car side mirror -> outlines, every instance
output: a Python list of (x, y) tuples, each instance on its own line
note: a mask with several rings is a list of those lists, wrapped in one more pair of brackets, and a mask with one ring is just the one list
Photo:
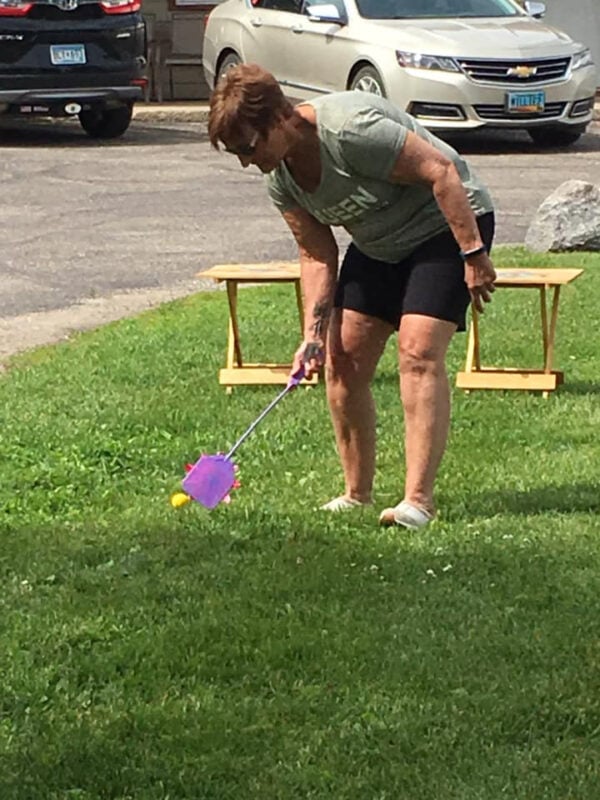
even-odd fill
[(541, 2), (531, 2), (527, 0), (524, 4), (525, 9), (528, 14), (533, 17), (539, 19), (545, 15), (546, 11), (546, 7), (545, 3)]
[(324, 4), (315, 4), (310, 6), (306, 9), (309, 19), (314, 22), (331, 23), (341, 25), (345, 25), (348, 21), (345, 15), (341, 13), (336, 5), (332, 3)]

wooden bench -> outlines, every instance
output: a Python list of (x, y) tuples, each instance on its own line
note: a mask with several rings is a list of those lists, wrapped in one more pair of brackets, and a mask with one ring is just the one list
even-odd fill
[[(225, 282), (229, 308), (228, 336), (226, 362), (225, 367), (219, 371), (219, 383), (226, 386), (230, 392), (235, 385), (267, 384), (287, 384), (292, 364), (270, 363), (246, 363), (243, 358), (238, 313), (238, 288), (240, 284), (253, 284), (290, 283), (294, 284), (299, 321), (300, 334), (302, 338), (304, 313), (300, 282), (300, 267), (298, 262), (277, 262), (275, 263), (240, 264), (226, 264), (216, 265), (198, 274), (198, 277), (210, 278), (218, 282)], [(319, 381), (316, 375), (309, 380), (302, 383), (313, 385)]]
[[(570, 283), (582, 274), (582, 269), (539, 268), (523, 269), (501, 269), (497, 271), (496, 288), (536, 289), (540, 292), (541, 330), (543, 365), (540, 369), (528, 369), (516, 367), (497, 368), (481, 366), (480, 353), (480, 324), (478, 312), (472, 307), (472, 319), (469, 332), (465, 370), (457, 374), (456, 385), (464, 390), (488, 389), (542, 391), (545, 397), (565, 380), (563, 372), (553, 369), (553, 363), (560, 294), (561, 287)], [(548, 306), (548, 295), (552, 289), (550, 316)]]

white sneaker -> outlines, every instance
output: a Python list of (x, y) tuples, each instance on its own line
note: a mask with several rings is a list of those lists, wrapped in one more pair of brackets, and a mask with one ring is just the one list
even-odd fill
[(379, 520), (380, 525), (387, 526), (397, 525), (405, 527), (409, 529), (419, 529), (424, 527), (432, 521), (434, 515), (424, 509), (404, 500), (394, 507), (384, 509), (381, 513)]
[(355, 499), (342, 496), (332, 499), (332, 500), (320, 507), (321, 510), (332, 512), (338, 512), (347, 511), (357, 507), (368, 505)]

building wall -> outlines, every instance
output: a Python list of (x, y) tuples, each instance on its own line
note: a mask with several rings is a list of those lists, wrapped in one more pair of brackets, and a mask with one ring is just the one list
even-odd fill
[(161, 95), (156, 84), (161, 83), (163, 100), (202, 100), (208, 97), (209, 92), (201, 66), (197, 64), (182, 66), (178, 65), (169, 67), (162, 65), (169, 49), (163, 40), (157, 47), (156, 40), (165, 36), (164, 25), (172, 24), (175, 17), (180, 18), (185, 26), (188, 22), (190, 34), (187, 38), (186, 53), (199, 58), (202, 52), (203, 19), (219, 0), (211, 4), (206, 3), (188, 8), (176, 5), (177, 0), (143, 0), (142, 12), (148, 25), (149, 39), (155, 39), (150, 45), (150, 58), (149, 75), (152, 79), (152, 99), (156, 100)]
[(563, 30), (576, 40), (591, 48), (598, 71), (598, 83), (600, 87), (600, 4), (599, 0), (544, 0), (546, 5), (546, 14), (543, 20), (553, 26)]

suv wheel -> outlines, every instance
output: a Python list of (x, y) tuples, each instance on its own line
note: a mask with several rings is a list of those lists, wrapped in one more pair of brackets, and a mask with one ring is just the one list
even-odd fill
[(350, 89), (368, 92), (382, 97), (386, 97), (385, 91), (381, 77), (375, 68), (371, 66), (365, 66), (358, 70), (351, 82)]
[(575, 143), (586, 130), (586, 126), (564, 126), (562, 127), (546, 127), (532, 128), (528, 129), (528, 133), (535, 144), (541, 147), (564, 147)]
[(116, 138), (124, 134), (131, 122), (133, 111), (133, 104), (128, 104), (115, 108), (106, 109), (94, 108), (90, 110), (82, 111), (79, 115), (79, 120), (82, 127), (88, 135), (94, 138), (107, 139)]

